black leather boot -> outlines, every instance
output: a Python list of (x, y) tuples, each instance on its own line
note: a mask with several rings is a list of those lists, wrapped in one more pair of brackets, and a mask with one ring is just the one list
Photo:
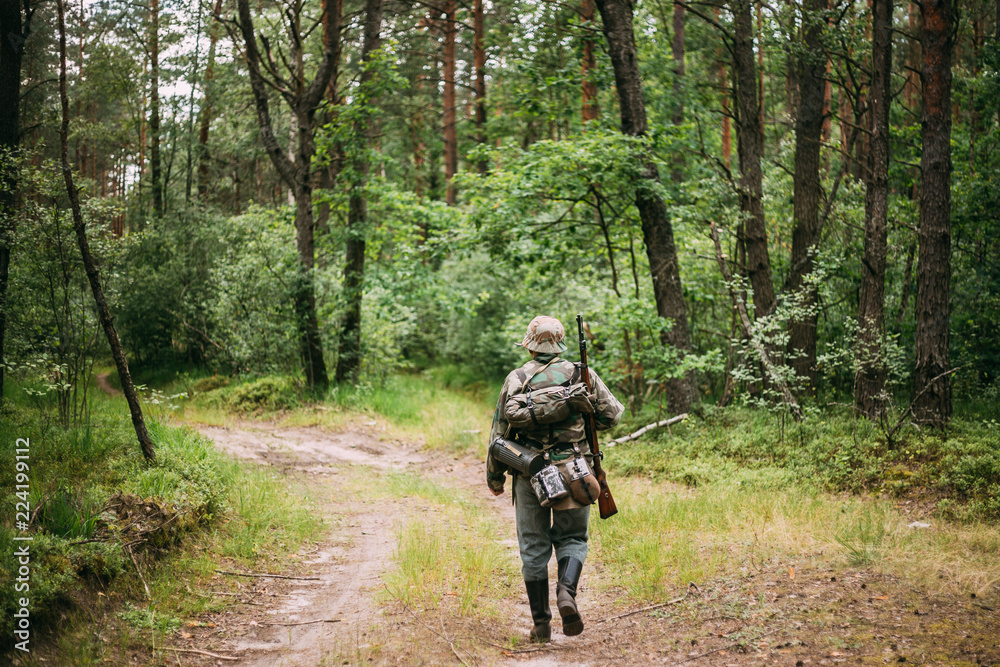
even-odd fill
[(533, 642), (545, 643), (551, 639), (551, 630), (550, 625), (551, 615), (549, 603), (549, 588), (548, 579), (535, 581), (526, 581), (525, 584), (534, 626), (528, 635)]
[(558, 561), (557, 603), (563, 626), (563, 633), (568, 636), (574, 636), (582, 633), (584, 625), (575, 600), (577, 589), (583, 566), (582, 562), (572, 557), (566, 557)]

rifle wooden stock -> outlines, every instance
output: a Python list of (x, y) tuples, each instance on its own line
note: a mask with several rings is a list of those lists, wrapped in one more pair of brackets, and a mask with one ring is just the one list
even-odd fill
[[(601, 455), (594, 414), (584, 414), (586, 435), (593, 457), (593, 466), (600, 488), (598, 499), (599, 514), (602, 519), (609, 518), (618, 512), (617, 507), (606, 480), (606, 474), (602, 467)], [(590, 376), (587, 355), (587, 345), (582, 326), (582, 316), (578, 314), (577, 319), (581, 360), (581, 378), (590, 393), (594, 393)]]

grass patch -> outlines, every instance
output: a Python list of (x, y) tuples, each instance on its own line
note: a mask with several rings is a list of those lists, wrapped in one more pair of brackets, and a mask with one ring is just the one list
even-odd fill
[(398, 497), (418, 497), (421, 505), (420, 516), (410, 516), (396, 527), (397, 546), (393, 557), (397, 567), (383, 576), (388, 597), (416, 610), (437, 609), (446, 602), (459, 616), (494, 617), (499, 613), (498, 602), (518, 579), (519, 571), (508, 550), (496, 538), (505, 534), (506, 528), (490, 513), (469, 500), (460, 492), (409, 474), (393, 474), (388, 477), (386, 491)]
[[(637, 475), (695, 486), (727, 481), (758, 487), (780, 488), (815, 485), (829, 491), (917, 499), (933, 503), (941, 517), (971, 522), (1000, 519), (1000, 427), (994, 421), (976, 417), (957, 418), (944, 432), (906, 430), (890, 445), (878, 427), (833, 408), (798, 425), (769, 411), (735, 407), (722, 410), (706, 409), (701, 416), (693, 415), (668, 433), (664, 430), (609, 451), (607, 469), (619, 475)], [(645, 414), (619, 430), (654, 419), (656, 414)]]
[(613, 574), (611, 585), (624, 591), (629, 600), (654, 603), (693, 582), (702, 582), (727, 573), (757, 571), (766, 567), (810, 562), (871, 569), (898, 575), (929, 590), (982, 596), (1000, 591), (1000, 528), (983, 524), (952, 524), (937, 521), (930, 529), (907, 528), (908, 521), (888, 502), (869, 499), (837, 499), (810, 487), (767, 488), (721, 481), (691, 489), (660, 484), (651, 486), (636, 479), (612, 480), (620, 512), (612, 520), (591, 522), (592, 545)]

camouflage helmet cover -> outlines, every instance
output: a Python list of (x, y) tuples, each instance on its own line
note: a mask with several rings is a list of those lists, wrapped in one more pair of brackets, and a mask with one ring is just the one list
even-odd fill
[(557, 353), (566, 351), (567, 347), (564, 342), (565, 334), (565, 329), (558, 319), (548, 316), (537, 316), (529, 324), (525, 336), (521, 343), (516, 344), (536, 353)]

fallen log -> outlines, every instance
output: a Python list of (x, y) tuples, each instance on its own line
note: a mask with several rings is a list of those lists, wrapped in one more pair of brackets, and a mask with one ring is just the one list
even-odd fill
[(680, 422), (688, 417), (688, 413), (683, 413), (674, 417), (657, 422), (652, 423), (630, 434), (614, 440), (605, 446), (612, 446), (637, 439), (647, 432), (659, 428), (672, 425)]

